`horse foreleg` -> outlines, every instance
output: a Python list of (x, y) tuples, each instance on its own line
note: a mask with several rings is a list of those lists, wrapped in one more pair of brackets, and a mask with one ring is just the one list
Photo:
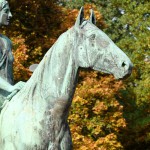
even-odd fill
[(64, 135), (60, 143), (60, 150), (72, 150), (73, 148), (72, 140), (71, 135), (70, 129), (68, 123), (66, 123), (66, 127), (65, 130)]
[(70, 130), (67, 122), (66, 124), (64, 124), (61, 128), (60, 132), (59, 133), (56, 137), (54, 141), (50, 141), (49, 143), (48, 150), (72, 150), (72, 140)]

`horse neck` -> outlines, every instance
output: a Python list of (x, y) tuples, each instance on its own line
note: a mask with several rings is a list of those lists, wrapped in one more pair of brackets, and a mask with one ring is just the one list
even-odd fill
[(73, 40), (71, 37), (74, 35), (71, 35), (73, 31), (71, 28), (70, 30), (60, 36), (59, 38), (49, 51), (46, 54), (36, 70), (33, 76), (33, 79), (35, 79), (34, 75), (35, 76), (39, 76), (36, 79), (38, 80), (37, 83), (40, 87), (42, 95), (45, 95), (53, 97), (64, 97), (62, 96), (72, 97), (74, 93), (76, 82), (76, 81), (78, 74), (78, 67), (75, 61), (74, 56)]

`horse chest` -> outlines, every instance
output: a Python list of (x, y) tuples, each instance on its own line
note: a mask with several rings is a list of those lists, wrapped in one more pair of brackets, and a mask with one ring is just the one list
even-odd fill
[(45, 129), (47, 130), (47, 134), (51, 136), (50, 134), (53, 133), (55, 137), (56, 136), (60, 133), (61, 129), (67, 121), (68, 114), (68, 110), (69, 106), (67, 105), (69, 105), (67, 101), (61, 100), (57, 100), (59, 101), (55, 102), (52, 108), (48, 109), (44, 112), (44, 118), (41, 122), (40, 120), (40, 125)]
[[(54, 103), (50, 107), (46, 107), (46, 104), (36, 104), (32, 107), (29, 105), (26, 105), (26, 107), (19, 111), (15, 110), (15, 112), (11, 111), (13, 112), (6, 113), (6, 118), (8, 114), (12, 114), (11, 118), (14, 117), (16, 118), (12, 120), (10, 118), (10, 120), (9, 124), (8, 121), (3, 124), (4, 128), (10, 124), (12, 124), (10, 125), (15, 127), (9, 131), (6, 132), (8, 133), (3, 133), (3, 142), (4, 140), (6, 144), (7, 142), (5, 141), (10, 141), (10, 136), (13, 140), (14, 145), (19, 149), (25, 150), (28, 149), (35, 150), (33, 149), (40, 150), (47, 150), (49, 145), (55, 145), (55, 147), (57, 147), (67, 131), (67, 122), (68, 110), (69, 106), (68, 101), (62, 100), (58, 99), (60, 100), (54, 101)], [(40, 105), (44, 106), (40, 108), (39, 105), (42, 106)], [(34, 109), (32, 108), (35, 106), (36, 106)], [(19, 112), (21, 113), (16, 113)]]
[[(42, 111), (41, 116), (37, 115), (34, 119), (34, 120), (31, 125), (32, 125), (32, 132), (29, 133), (32, 133), (32, 138), (36, 139), (38, 140), (34, 140), (33, 146), (43, 146), (44, 148), (48, 146), (48, 144), (53, 143), (50, 145), (56, 144), (54, 145), (59, 145), (59, 143), (62, 139), (63, 138), (66, 131), (67, 125), (68, 108), (68, 102), (63, 100), (59, 100), (52, 105), (54, 106), (50, 108), (45, 110), (46, 111)], [(30, 141), (26, 142), (29, 143), (30, 143)], [(29, 139), (31, 138), (30, 136)], [(28, 127), (27, 129), (29, 129)], [(41, 117), (42, 116), (44, 117)], [(33, 121), (33, 118), (32, 119)]]

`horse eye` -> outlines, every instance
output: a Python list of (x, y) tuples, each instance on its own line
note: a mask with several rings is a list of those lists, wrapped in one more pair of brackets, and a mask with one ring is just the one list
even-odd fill
[(95, 34), (92, 34), (90, 37), (91, 40), (94, 40), (96, 36)]
[(9, 10), (7, 9), (3, 12), (8, 13)]

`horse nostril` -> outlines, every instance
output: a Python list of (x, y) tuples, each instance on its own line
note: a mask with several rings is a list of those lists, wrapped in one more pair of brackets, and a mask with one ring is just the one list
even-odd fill
[(125, 67), (126, 65), (126, 63), (124, 61), (122, 64), (122, 67)]

